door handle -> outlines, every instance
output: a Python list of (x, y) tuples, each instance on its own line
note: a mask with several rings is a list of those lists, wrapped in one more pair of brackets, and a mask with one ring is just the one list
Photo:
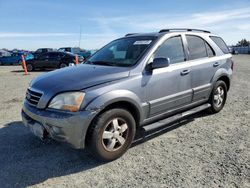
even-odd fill
[(216, 67), (220, 65), (220, 64), (221, 63), (217, 62), (213, 64), (213, 67)]
[(190, 72), (191, 71), (187, 69), (182, 71), (181, 72), (182, 77), (183, 76), (189, 74)]

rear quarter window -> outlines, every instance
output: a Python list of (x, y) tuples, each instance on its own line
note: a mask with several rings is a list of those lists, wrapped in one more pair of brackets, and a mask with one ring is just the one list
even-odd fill
[(228, 54), (229, 52), (229, 50), (226, 44), (223, 40), (222, 38), (213, 36), (210, 36), (210, 37), (215, 43), (223, 52), (223, 53)]

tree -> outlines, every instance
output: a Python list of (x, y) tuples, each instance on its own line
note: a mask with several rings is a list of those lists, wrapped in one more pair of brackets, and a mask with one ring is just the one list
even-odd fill
[(245, 40), (247, 39), (243, 39), (239, 41), (238, 42), (236, 45), (237, 46), (249, 46), (250, 45), (250, 41)]

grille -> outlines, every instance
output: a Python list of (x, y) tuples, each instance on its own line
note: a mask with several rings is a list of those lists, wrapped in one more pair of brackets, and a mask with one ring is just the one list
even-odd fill
[(30, 90), (32, 89), (27, 89), (26, 95), (26, 99), (29, 103), (30, 104), (34, 106), (38, 106), (37, 105), (42, 95), (42, 93), (36, 91)]

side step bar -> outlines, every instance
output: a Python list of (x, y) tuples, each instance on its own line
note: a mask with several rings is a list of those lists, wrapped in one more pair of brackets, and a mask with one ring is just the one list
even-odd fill
[(202, 111), (211, 107), (211, 105), (207, 103), (189, 110), (182, 113), (177, 114), (173, 116), (167, 118), (159, 121), (142, 127), (142, 130), (143, 128), (145, 132), (152, 131), (152, 130), (160, 128), (166, 126), (166, 125), (174, 122), (196, 113)]

